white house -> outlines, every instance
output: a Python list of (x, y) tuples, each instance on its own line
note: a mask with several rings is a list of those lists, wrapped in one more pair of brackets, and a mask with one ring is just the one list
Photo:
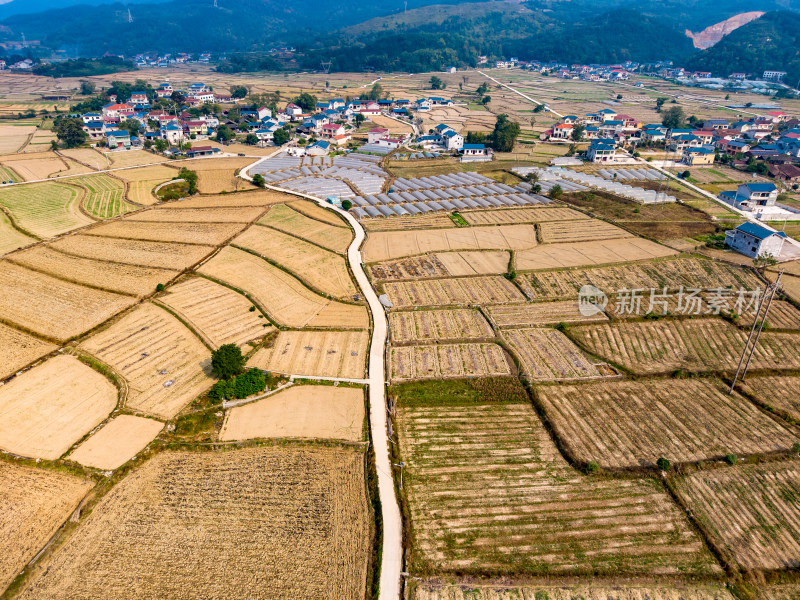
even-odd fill
[(746, 222), (733, 229), (726, 232), (726, 244), (733, 249), (740, 253), (753, 258), (766, 255), (777, 257), (781, 254), (787, 235), (783, 232), (776, 232), (754, 223)]
[(302, 113), (302, 109), (294, 103), (289, 103), (286, 107), (284, 111), (286, 115), (293, 119), (299, 117)]
[(442, 138), (443, 144), (448, 150), (461, 150), (464, 146), (464, 137), (453, 130), (449, 129), (442, 134)]
[(385, 128), (380, 127), (376, 127), (368, 131), (368, 144), (375, 144), (379, 140), (384, 137), (388, 136), (389, 130)]
[(265, 107), (261, 107), (256, 110), (258, 120), (263, 120), (272, 117), (272, 113), (271, 110)]
[(739, 185), (737, 191), (724, 191), (720, 193), (719, 198), (734, 207), (741, 210), (758, 212), (757, 207), (763, 207), (774, 206), (777, 200), (778, 191), (775, 185), (771, 183), (748, 183)]

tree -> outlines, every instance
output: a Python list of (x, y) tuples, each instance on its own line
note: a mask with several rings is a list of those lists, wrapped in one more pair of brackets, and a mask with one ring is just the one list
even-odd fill
[(617, 94), (616, 98), (617, 100), (621, 100), (623, 99), (623, 95), (621, 94)]
[(197, 193), (197, 185), (198, 177), (196, 172), (183, 167), (179, 172), (178, 177), (184, 180), (188, 185), (188, 193), (191, 195)]
[(245, 360), (240, 348), (235, 344), (231, 343), (222, 345), (216, 350), (212, 352), (212, 362), (211, 360), (212, 372), (220, 379), (228, 379), (242, 372), (245, 362)]
[(83, 129), (83, 123), (80, 119), (74, 118), (66, 118), (60, 120), (56, 128), (56, 137), (64, 144), (66, 148), (73, 148), (82, 145), (88, 139), (88, 135)]
[(127, 119), (119, 125), (119, 129), (128, 131), (129, 135), (133, 138), (139, 134), (141, 128), (141, 124), (138, 120), (134, 119)]
[(656, 112), (660, 112), (663, 105), (666, 101), (668, 98), (664, 97), (660, 97), (656, 99)]
[(266, 184), (266, 180), (261, 174), (257, 174), (253, 176), (252, 180), (253, 184), (261, 188), (264, 188)]
[(656, 462), (657, 467), (661, 470), (663, 471), (667, 471), (671, 468), (671, 464), (669, 460), (663, 457), (660, 457)]
[(489, 86), (485, 83), (483, 83), (477, 88), (476, 93), (479, 96), (483, 96), (489, 90)]
[(273, 140), (274, 144), (280, 146), (288, 142), (290, 138), (289, 132), (285, 129), (282, 128), (275, 131), (273, 136)]
[(481, 99), (482, 106), (483, 105), (485, 106), (491, 102), (491, 97), (487, 95)]
[(571, 139), (576, 142), (582, 141), (585, 130), (585, 126), (581, 124), (575, 124), (572, 131), (571, 135)]
[(356, 113), (354, 117), (356, 128), (358, 128), (364, 123), (366, 119), (364, 115), (361, 113)]
[(440, 90), (445, 89), (446, 85), (438, 76), (432, 76), (429, 81), (432, 90)]
[(243, 99), (247, 96), (248, 90), (245, 86), (234, 86), (231, 90), (231, 97), (239, 99)]
[(93, 82), (89, 81), (80, 81), (80, 91), (81, 95), (86, 95), (86, 96), (94, 94), (96, 86)]
[(245, 138), (245, 143), (251, 145), (256, 145), (260, 142), (258, 136), (253, 133), (248, 133), (246, 137)]
[(376, 83), (372, 87), (369, 92), (366, 99), (372, 101), (376, 101), (381, 99), (384, 95), (384, 91), (380, 83)]
[(772, 266), (776, 265), (777, 261), (775, 257), (771, 254), (766, 252), (761, 254), (753, 260), (754, 266), (758, 268)]
[(307, 92), (303, 92), (297, 97), (293, 101), (293, 103), (300, 107), (303, 111), (307, 113), (312, 111), (315, 109), (317, 102), (317, 97)]
[(155, 140), (154, 145), (155, 149), (159, 152), (163, 152), (167, 150), (169, 146), (169, 144), (166, 139), (159, 138)]
[(178, 91), (175, 91), (171, 93), (170, 99), (178, 105), (182, 105), (185, 101), (186, 99), (187, 98)]
[(683, 109), (679, 106), (675, 106), (670, 108), (663, 114), (662, 123), (663, 126), (671, 129), (679, 129), (685, 124), (685, 117)]
[(346, 199), (342, 201), (341, 205), (344, 210), (349, 210), (351, 209), (353, 205), (351, 201)]
[(521, 131), (519, 124), (510, 120), (506, 114), (501, 114), (497, 116), (495, 127), (489, 137), (492, 147), (499, 152), (512, 152), (517, 138)]
[(217, 142), (225, 142), (233, 139), (235, 135), (233, 131), (226, 125), (221, 125), (217, 128), (216, 139)]
[(551, 199), (558, 200), (563, 194), (563, 190), (559, 184), (556, 184), (556, 185), (552, 187), (549, 193)]

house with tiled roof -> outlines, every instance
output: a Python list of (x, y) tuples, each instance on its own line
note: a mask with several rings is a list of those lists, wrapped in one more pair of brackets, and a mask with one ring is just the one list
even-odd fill
[(776, 257), (781, 254), (787, 235), (783, 232), (777, 232), (755, 223), (746, 222), (733, 229), (727, 231), (725, 242), (729, 247), (746, 256), (753, 258), (768, 255)]

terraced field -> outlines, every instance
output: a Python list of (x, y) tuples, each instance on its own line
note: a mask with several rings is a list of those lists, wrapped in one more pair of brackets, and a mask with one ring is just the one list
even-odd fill
[(86, 190), (86, 194), (82, 201), (83, 208), (93, 216), (102, 219), (110, 218), (136, 210), (138, 208), (124, 200), (124, 186), (122, 182), (107, 175), (100, 174), (85, 177), (81, 177), (68, 180), (70, 183), (79, 184)]
[(601, 368), (578, 348), (562, 332), (548, 328), (530, 328), (528, 329), (504, 329), (501, 334), (519, 360), (526, 376), (533, 381), (561, 381), (590, 378), (598, 378), (611, 374), (607, 368)]
[(352, 232), (343, 226), (336, 226), (311, 218), (285, 205), (279, 204), (272, 207), (266, 215), (257, 222), (261, 225), (266, 225), (284, 232), (298, 237), (332, 251), (342, 253), (346, 251), (352, 239)]
[(601, 312), (588, 316), (581, 314), (577, 300), (530, 303), (522, 304), (491, 306), (485, 307), (490, 318), (496, 326), (501, 328), (512, 327), (516, 328), (521, 327), (556, 325), (560, 323), (587, 322), (597, 322), (606, 321), (607, 317)]
[(487, 276), (483, 277), (394, 282), (384, 284), (384, 290), (395, 308), (412, 308), (426, 306), (471, 305), (480, 304), (499, 304), (524, 301), (524, 296), (514, 284), (500, 276)]
[(751, 394), (763, 405), (771, 408), (780, 414), (800, 422), (800, 377), (792, 376), (774, 376), (754, 377), (750, 376), (741, 389)]
[(154, 204), (157, 200), (152, 193), (155, 187), (164, 182), (168, 181), (177, 176), (178, 171), (163, 164), (135, 169), (131, 169), (115, 172), (116, 176), (126, 180), (128, 183), (128, 196), (131, 201), (144, 205), (149, 205)]
[(389, 321), (392, 343), (417, 342), (428, 342), (448, 340), (484, 339), (495, 337), (488, 322), (477, 311), (468, 309), (454, 309), (450, 310), (435, 310), (392, 312), (389, 315)]
[(105, 223), (87, 230), (86, 235), (159, 242), (171, 242), (195, 244), (207, 244), (218, 245), (223, 243), (241, 231), (245, 225), (238, 223), (167, 222), (131, 220), (126, 218)]
[(25, 246), (36, 242), (37, 240), (21, 232), (15, 228), (8, 217), (4, 212), (0, 211), (0, 255), (4, 254)]
[(38, 339), (21, 331), (0, 323), (0, 380), (7, 378), (20, 369), (55, 350), (58, 346)]
[(497, 376), (511, 375), (512, 371), (509, 362), (500, 346), (492, 343), (464, 343), (460, 344), (447, 344), (396, 346), (390, 350), (391, 381), (396, 382), (410, 380)]
[(19, 227), (41, 238), (48, 238), (93, 223), (92, 219), (80, 212), (79, 204), (81, 195), (77, 187), (54, 182), (48, 182), (0, 189), (0, 204), (7, 209)]

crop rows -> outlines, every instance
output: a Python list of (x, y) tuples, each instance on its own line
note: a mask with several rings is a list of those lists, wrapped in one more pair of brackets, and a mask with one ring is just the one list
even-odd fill
[(137, 208), (125, 201), (123, 197), (125, 189), (121, 181), (105, 175), (93, 175), (95, 176), (82, 177), (71, 180), (85, 188), (87, 193), (83, 200), (83, 208), (92, 215), (101, 219), (109, 218), (129, 212)]
[[(408, 600), (734, 600), (733, 596), (720, 584), (710, 584), (698, 586), (670, 585), (641, 587), (637, 585), (605, 585), (601, 582), (590, 584), (585, 583), (579, 584), (507, 586), (501, 587), (497, 581), (486, 584), (447, 585), (437, 581), (432, 583), (420, 582), (409, 593)], [(769, 600), (780, 600), (776, 597)]]
[(618, 227), (600, 220), (590, 219), (574, 222), (551, 222), (539, 224), (542, 241), (546, 243), (557, 243), (601, 240), (632, 237), (630, 233)]
[(524, 296), (511, 282), (500, 276), (485, 276), (470, 278), (429, 280), (388, 283), (384, 285), (384, 289), (395, 308), (407, 308), (425, 306), (468, 305), (483, 304), (499, 304), (524, 301)]
[(514, 305), (488, 306), (487, 311), (494, 324), (498, 327), (521, 327), (554, 325), (561, 323), (606, 321), (607, 317), (601, 312), (587, 316), (581, 314), (577, 300), (530, 303)]
[(451, 310), (437, 310), (394, 312), (390, 313), (389, 318), (390, 329), (393, 343), (466, 339), (482, 339), (494, 337), (491, 327), (477, 311), (468, 309), (453, 309)]
[(266, 215), (258, 221), (259, 224), (269, 226), (289, 234), (294, 235), (338, 253), (345, 253), (352, 239), (352, 232), (347, 228), (336, 226), (313, 219), (285, 205), (280, 204), (272, 207)]
[(437, 379), (457, 377), (476, 377), (507, 375), (511, 374), (510, 365), (499, 345), (488, 343), (470, 343), (468, 344), (449, 344), (400, 346), (391, 348), (391, 380), (398, 381), (417, 379)]
[(95, 222), (80, 212), (78, 205), (80, 193), (76, 187), (53, 182), (48, 182), (0, 189), (0, 204), (8, 209), (18, 225), (24, 229), (42, 238), (48, 238)]
[(560, 331), (548, 328), (532, 328), (528, 329), (504, 329), (502, 335), (518, 358), (527, 377), (534, 381), (546, 381), (601, 377), (605, 374)]
[[(795, 306), (788, 302), (780, 300), (772, 300), (767, 319), (768, 326), (772, 329), (800, 330), (800, 311)], [(739, 323), (743, 326), (751, 327), (755, 316), (755, 307), (752, 309), (742, 313)]]
[(769, 376), (765, 377), (749, 377), (744, 386), (744, 390), (754, 395), (758, 401), (795, 420), (800, 422), (800, 377), (786, 376)]
[(378, 281), (442, 277), (451, 275), (436, 253), (394, 261), (389, 261), (368, 266), (373, 279)]
[(471, 225), (483, 225), (529, 223), (538, 223), (552, 221), (565, 221), (588, 220), (589, 217), (570, 208), (562, 207), (544, 207), (528, 208), (530, 207), (505, 210), (465, 211), (459, 214)]

